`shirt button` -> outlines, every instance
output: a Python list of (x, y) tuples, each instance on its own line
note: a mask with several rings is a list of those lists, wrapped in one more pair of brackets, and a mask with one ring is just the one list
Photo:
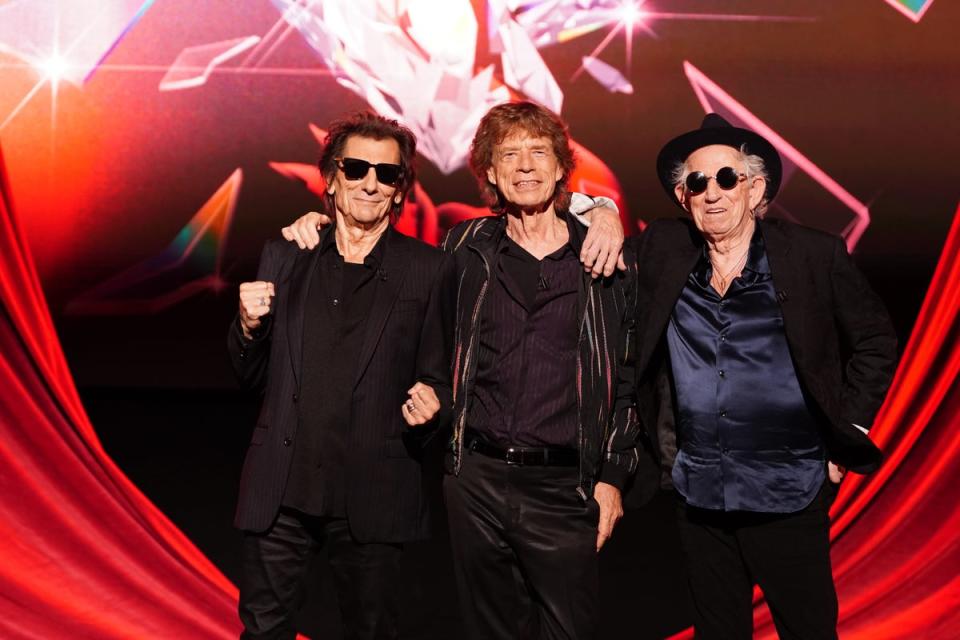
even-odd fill
[(339, 299), (335, 298), (333, 300), (333, 304), (334, 306), (338, 306), (339, 304)]
[(726, 334), (721, 334), (720, 337), (720, 341), (722, 342), (726, 342), (727, 337)]
[(298, 400), (299, 398), (297, 393), (293, 393), (295, 394), (292, 394), (292, 400), (294, 403), (298, 402)]
[(729, 449), (725, 447), (721, 449), (721, 451), (723, 454), (727, 454), (729, 453)]
[(721, 410), (719, 413), (720, 417), (725, 417), (727, 416), (727, 412), (725, 410)]
[(286, 437), (285, 439), (284, 437), (283, 444), (285, 446), (290, 446), (292, 443), (292, 439), (288, 437)]
[(725, 377), (725, 371), (721, 369), (718, 373), (721, 378)]

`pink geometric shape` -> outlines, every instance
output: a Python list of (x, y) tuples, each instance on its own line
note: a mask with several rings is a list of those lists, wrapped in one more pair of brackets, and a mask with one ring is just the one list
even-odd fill
[(934, 0), (884, 0), (891, 6), (907, 17), (915, 23), (919, 22), (932, 4)]
[(170, 91), (197, 87), (204, 85), (216, 67), (233, 58), (257, 44), (260, 40), (260, 36), (250, 36), (239, 38), (196, 46), (186, 48), (182, 50), (160, 82), (159, 91)]
[(784, 191), (798, 170), (813, 179), (829, 196), (822, 207), (812, 207), (805, 201), (799, 202), (796, 208), (807, 212), (812, 209), (834, 216), (844, 213), (836, 210), (842, 208), (852, 215), (852, 219), (848, 222), (837, 225), (835, 220), (825, 219), (810, 220), (809, 214), (798, 217), (803, 223), (840, 234), (845, 238), (848, 249), (852, 251), (870, 223), (870, 216), (868, 207), (852, 195), (809, 159), (689, 62), (684, 61), (684, 71), (705, 112), (716, 112), (735, 125), (750, 129), (767, 139), (780, 153), (783, 163), (783, 177), (780, 192), (772, 208), (788, 217), (798, 219), (786, 207), (790, 202), (789, 194), (785, 199)]

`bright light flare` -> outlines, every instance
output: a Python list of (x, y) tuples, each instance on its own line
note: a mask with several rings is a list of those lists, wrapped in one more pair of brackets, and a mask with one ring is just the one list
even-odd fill
[(39, 61), (34, 65), (36, 69), (41, 75), (43, 80), (49, 81), (54, 84), (58, 83), (67, 76), (70, 66), (67, 60), (59, 54), (55, 53), (48, 57)]
[(640, 8), (643, 2), (634, 0), (625, 0), (621, 5), (619, 10), (620, 22), (625, 26), (628, 31), (633, 29), (636, 24), (642, 22), (648, 14)]

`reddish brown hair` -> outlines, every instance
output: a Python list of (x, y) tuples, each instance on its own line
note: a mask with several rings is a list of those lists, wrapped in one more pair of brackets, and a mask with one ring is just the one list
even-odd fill
[(510, 136), (524, 133), (530, 136), (549, 139), (564, 175), (557, 183), (554, 198), (555, 207), (565, 211), (569, 206), (570, 195), (567, 189), (567, 182), (575, 166), (575, 158), (566, 124), (555, 114), (542, 106), (528, 101), (521, 101), (496, 105), (482, 118), (471, 145), (469, 162), (484, 199), (493, 212), (502, 213), (506, 205), (498, 189), (488, 181), (487, 171), (493, 164), (494, 153), (497, 146)]
[[(416, 138), (412, 131), (395, 120), (385, 118), (369, 111), (358, 111), (346, 115), (332, 122), (328, 130), (318, 164), (322, 176), (328, 185), (333, 180), (338, 168), (336, 160), (341, 157), (348, 139), (352, 136), (381, 140), (392, 138), (398, 143), (400, 154), (401, 176), (396, 186), (401, 196), (400, 202), (391, 204), (391, 218), (395, 221), (400, 215), (408, 192), (415, 181)], [(333, 217), (335, 213), (335, 199), (333, 195), (325, 191), (322, 198), (324, 212)]]

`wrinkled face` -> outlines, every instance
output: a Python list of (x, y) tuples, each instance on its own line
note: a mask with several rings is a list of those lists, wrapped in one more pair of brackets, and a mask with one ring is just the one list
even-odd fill
[[(378, 182), (374, 167), (370, 166), (363, 179), (349, 180), (341, 168), (328, 182), (327, 192), (333, 194), (337, 210), (347, 224), (355, 223), (366, 226), (379, 222), (389, 215), (392, 203), (401, 201), (402, 195), (396, 187)], [(395, 139), (387, 138), (380, 140), (357, 136), (350, 136), (345, 143), (341, 157), (368, 161), (372, 165), (382, 163), (399, 164), (401, 159), (399, 145)]]
[(495, 186), (509, 204), (521, 209), (532, 209), (541, 208), (552, 200), (558, 182), (564, 175), (549, 139), (533, 137), (523, 132), (506, 137), (494, 150), (491, 167), (487, 168), (487, 180)]
[(698, 229), (706, 236), (721, 238), (745, 228), (752, 221), (751, 211), (761, 202), (767, 183), (762, 177), (741, 180), (729, 190), (722, 189), (714, 178), (719, 170), (727, 166), (745, 174), (746, 170), (738, 150), (726, 145), (709, 145), (692, 152), (686, 162), (690, 173), (701, 171), (709, 178), (705, 192), (693, 195), (682, 185), (675, 186), (675, 192), (683, 207), (691, 214)]

